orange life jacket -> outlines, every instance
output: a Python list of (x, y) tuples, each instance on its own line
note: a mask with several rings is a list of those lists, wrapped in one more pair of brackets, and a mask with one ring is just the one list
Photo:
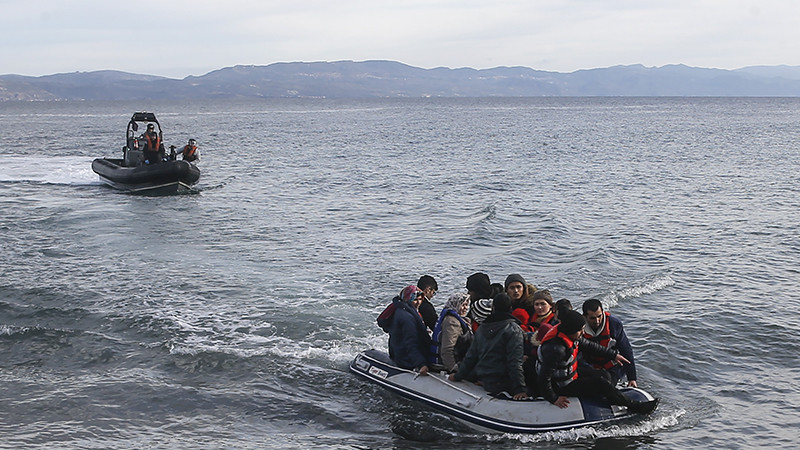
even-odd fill
[[(146, 151), (155, 152), (159, 151), (160, 147), (161, 139), (158, 134), (154, 132), (155, 133), (145, 133), (144, 135), (147, 142)], [(155, 135), (155, 139), (151, 138), (153, 134)]]
[(186, 159), (193, 157), (195, 155), (197, 148), (196, 146), (191, 146), (187, 144), (183, 149), (182, 152), (183, 158)]

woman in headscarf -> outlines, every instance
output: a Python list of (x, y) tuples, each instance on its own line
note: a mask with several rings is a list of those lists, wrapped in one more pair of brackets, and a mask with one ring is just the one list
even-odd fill
[(454, 372), (457, 368), (458, 363), (462, 360), (472, 341), (472, 331), (470, 325), (470, 319), (466, 317), (469, 306), (470, 296), (464, 292), (450, 295), (440, 314), (433, 333), (432, 355), (436, 358), (436, 363), (443, 365), (448, 372)]
[(420, 374), (427, 374), (429, 369), (431, 341), (424, 323), (418, 311), (424, 292), (414, 285), (409, 285), (402, 290), (399, 296), (393, 300), (396, 308), (389, 331), (389, 355), (402, 368), (418, 370)]

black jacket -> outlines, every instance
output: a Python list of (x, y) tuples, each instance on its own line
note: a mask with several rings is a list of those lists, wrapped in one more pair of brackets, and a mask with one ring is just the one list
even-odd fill
[(509, 314), (492, 314), (481, 324), (475, 334), (474, 340), (453, 378), (457, 381), (464, 379), (476, 379), (484, 383), (484, 387), (503, 385), (511, 395), (526, 392), (522, 367), (523, 357), (523, 333), (518, 320)]
[[(547, 400), (552, 403), (556, 401), (558, 396), (553, 386), (553, 376), (556, 370), (570, 358), (572, 352), (560, 338), (553, 338), (541, 344), (538, 350), (537, 373), (538, 392)], [(580, 352), (602, 356), (611, 359), (615, 359), (619, 351), (606, 348), (582, 337), (578, 339), (578, 348)]]
[(419, 312), (425, 325), (433, 332), (438, 320), (438, 315), (434, 307), (426, 297), (422, 302), (419, 307)]

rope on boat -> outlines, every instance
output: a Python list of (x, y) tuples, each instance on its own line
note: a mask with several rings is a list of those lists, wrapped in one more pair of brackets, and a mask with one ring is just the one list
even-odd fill
[[(458, 391), (476, 400), (476, 403), (481, 401), (482, 397), (474, 394), (456, 386), (444, 379), (440, 378), (433, 374), (429, 374), (428, 376), (448, 386), (453, 389)], [(416, 380), (421, 374), (417, 372), (405, 369), (400, 369), (411, 373), (415, 373), (414, 380)]]

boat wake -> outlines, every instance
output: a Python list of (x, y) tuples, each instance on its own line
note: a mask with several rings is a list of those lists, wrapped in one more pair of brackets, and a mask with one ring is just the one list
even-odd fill
[(0, 155), (0, 183), (28, 183), (79, 186), (98, 185), (102, 184), (95, 173), (90, 169), (93, 158), (76, 156), (56, 157), (32, 156), (18, 156)]
[(686, 414), (686, 410), (681, 409), (664, 414), (656, 414), (649, 416), (645, 419), (629, 419), (638, 421), (636, 423), (622, 424), (616, 424), (605, 426), (591, 426), (566, 430), (545, 432), (537, 434), (518, 434), (486, 435), (487, 440), (494, 441), (506, 439), (512, 439), (524, 443), (558, 443), (562, 444), (607, 438), (650, 436), (658, 431), (678, 425), (680, 417)]

